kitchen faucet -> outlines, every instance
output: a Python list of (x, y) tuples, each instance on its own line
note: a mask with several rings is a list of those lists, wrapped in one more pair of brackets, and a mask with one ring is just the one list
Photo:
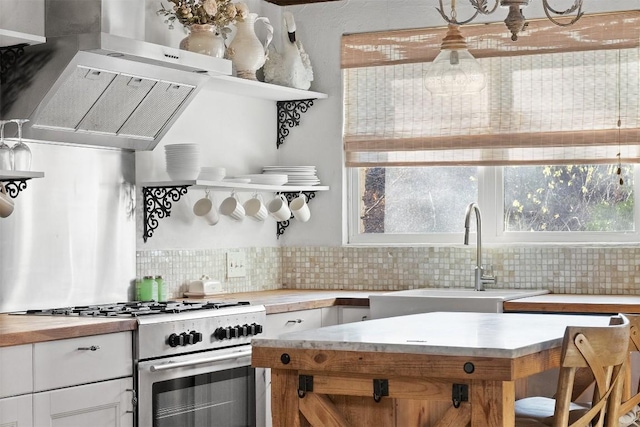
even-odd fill
[(481, 232), (482, 225), (480, 209), (477, 203), (474, 202), (469, 204), (466, 210), (465, 219), (465, 224), (464, 245), (469, 245), (470, 217), (473, 210), (476, 218), (477, 250), (475, 276), (475, 291), (484, 291), (484, 285), (489, 283), (496, 284), (497, 280), (495, 276), (491, 275), (485, 275), (483, 266), (482, 265), (482, 255)]

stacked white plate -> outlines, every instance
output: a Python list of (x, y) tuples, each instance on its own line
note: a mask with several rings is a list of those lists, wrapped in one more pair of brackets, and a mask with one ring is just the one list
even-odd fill
[(169, 176), (172, 180), (193, 180), (197, 179), (200, 173), (199, 152), (197, 144), (169, 144), (165, 146), (166, 169)]
[(288, 180), (288, 175), (284, 174), (269, 174), (266, 173), (262, 174), (255, 174), (238, 176), (242, 178), (247, 178), (251, 180), (251, 183), (277, 186), (286, 184)]
[(306, 186), (311, 186), (321, 184), (316, 174), (316, 166), (263, 166), (263, 174), (287, 174), (287, 181), (285, 185)]
[(199, 180), (211, 181), (215, 182), (222, 181), (226, 174), (226, 169), (223, 167), (202, 167), (200, 173), (198, 177)]

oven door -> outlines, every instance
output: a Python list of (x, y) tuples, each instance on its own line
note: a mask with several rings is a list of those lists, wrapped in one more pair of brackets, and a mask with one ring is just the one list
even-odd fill
[(264, 407), (256, 409), (256, 390), (261, 395), (262, 369), (256, 378), (256, 369), (250, 367), (251, 345), (243, 346), (140, 362), (138, 366), (138, 426), (151, 427), (198, 427), (202, 426), (247, 427), (255, 427), (264, 416)]

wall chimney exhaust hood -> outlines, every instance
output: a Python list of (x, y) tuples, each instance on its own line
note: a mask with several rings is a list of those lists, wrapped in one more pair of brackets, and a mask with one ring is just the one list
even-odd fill
[[(152, 150), (193, 98), (212, 76), (232, 75), (231, 61), (100, 32), (52, 36), (46, 34), (46, 43), (31, 45), (0, 46), (3, 62), (11, 57), (11, 63), (5, 62), (0, 80), (0, 119), (30, 118), (23, 128), (24, 140), (77, 144), (137, 150)], [(6, 126), (6, 136), (12, 137), (11, 126)]]

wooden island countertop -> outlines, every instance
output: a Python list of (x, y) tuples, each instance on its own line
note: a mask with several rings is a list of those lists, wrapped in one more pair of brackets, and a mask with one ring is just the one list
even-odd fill
[(503, 308), (505, 312), (533, 312), (556, 313), (577, 313), (600, 314), (608, 314), (625, 313), (636, 314), (640, 313), (640, 296), (632, 295), (589, 295), (567, 294), (546, 294), (542, 295), (511, 300), (503, 302)]

